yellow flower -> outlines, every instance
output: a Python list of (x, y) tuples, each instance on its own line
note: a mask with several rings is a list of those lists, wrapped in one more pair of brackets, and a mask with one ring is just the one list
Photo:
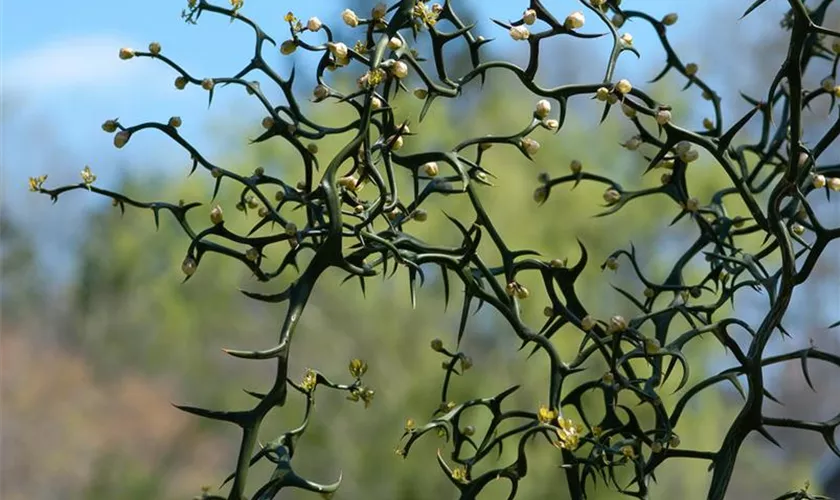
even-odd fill
[(362, 377), (366, 372), (368, 368), (367, 363), (362, 360), (358, 359), (354, 359), (350, 361), (349, 370), (352, 376), (357, 379)]
[(546, 405), (541, 405), (538, 410), (537, 415), (539, 422), (546, 424), (550, 423), (556, 419), (557, 419), (558, 415), (557, 411), (549, 409)]
[(30, 191), (35, 192), (39, 191), (42, 187), (43, 183), (47, 180), (47, 175), (43, 175), (38, 177), (29, 177), (29, 187)]
[(583, 429), (582, 425), (575, 425), (571, 419), (558, 418), (558, 422), (559, 428), (557, 432), (559, 440), (557, 447), (571, 451), (576, 450), (580, 443), (580, 436)]
[(457, 467), (452, 471), (452, 475), (453, 479), (459, 482), (465, 482), (467, 481), (466, 476), (466, 470), (462, 467)]
[(96, 175), (93, 174), (90, 168), (86, 165), (80, 174), (84, 183), (89, 186), (91, 184), (96, 180)]
[(624, 445), (626, 446), (622, 446), (620, 450), (622, 454), (626, 457), (631, 459), (635, 459), (636, 457), (635, 449), (630, 445)]
[(284, 19), (287, 22), (291, 22), (289, 23), (295, 22), (296, 18), (292, 12), (290, 11), (285, 14)]
[(317, 376), (313, 370), (307, 369), (300, 385), (305, 391), (310, 392), (314, 389), (317, 383)]

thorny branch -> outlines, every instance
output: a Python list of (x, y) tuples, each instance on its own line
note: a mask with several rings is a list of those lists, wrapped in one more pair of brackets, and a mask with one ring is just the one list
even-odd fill
[[(225, 86), (241, 86), (265, 107), (264, 132), (252, 142), (280, 139), (295, 147), (306, 177), (295, 186), (258, 168), (247, 177), (213, 164), (179, 134), (180, 118), (129, 126), (111, 119), (102, 126), (121, 148), (136, 134), (151, 129), (164, 133), (191, 155), (193, 172), (200, 167), (215, 179), (214, 198), (223, 184), (242, 186), (237, 208), (258, 210), (259, 222), (244, 236), (227, 229), (219, 206), (210, 211), (212, 226), (198, 231), (189, 224), (186, 214), (200, 203), (141, 202), (94, 186), (95, 176), (86, 166), (81, 184), (45, 189), (46, 176), (30, 179), (30, 188), (56, 199), (65, 192), (82, 188), (113, 199), (114, 205), (153, 210), (156, 224), (161, 210), (172, 214), (191, 241), (182, 268), (188, 281), (209, 251), (242, 261), (260, 281), (271, 281), (292, 266), (300, 273), (291, 286), (272, 295), (243, 292), (260, 301), (289, 304), (276, 345), (261, 351), (227, 350), (237, 358), (277, 361), (275, 382), (251, 409), (225, 412), (178, 405), (181, 410), (241, 427), (242, 438), (228, 499), (243, 499), (250, 466), (265, 458), (277, 465), (274, 473), (257, 488), (252, 498), (273, 499), (282, 488), (295, 487), (330, 495), (340, 483), (321, 485), (297, 476), (291, 465), (297, 441), (308, 425), (317, 385), (348, 392), (349, 399), (369, 404), (375, 393), (360, 381), (368, 365), (357, 359), (349, 364), (354, 383), (341, 385), (310, 369), (299, 385), (288, 378), (288, 363), (294, 331), (320, 275), (329, 268), (340, 268), (364, 287), (368, 278), (405, 268), (409, 274), (412, 304), (418, 279), (422, 285), (428, 264), (440, 268), (448, 304), (452, 274), (466, 287), (457, 342), (463, 337), (471, 306), (488, 304), (502, 315), (523, 344), (548, 357), (547, 404), (537, 410), (503, 409), (504, 401), (518, 386), (491, 397), (454, 403), (447, 396), (453, 377), (472, 367), (472, 360), (464, 352), (447, 350), (437, 338), (431, 347), (447, 359), (440, 406), (425, 425), (408, 420), (398, 454), (406, 456), (415, 441), (432, 430), (452, 440), (449, 462), (439, 453), (438, 463), (465, 500), (475, 498), (492, 479), (507, 479), (512, 499), (528, 470), (525, 442), (539, 436), (560, 449), (571, 499), (585, 499), (588, 480), (601, 480), (630, 496), (647, 499), (656, 468), (671, 457), (707, 460), (713, 473), (708, 499), (723, 499), (742, 443), (754, 431), (775, 443), (768, 427), (786, 427), (821, 433), (829, 447), (840, 456), (835, 436), (840, 416), (821, 423), (764, 416), (763, 403), (770, 397), (761, 368), (798, 359), (810, 386), (807, 361), (814, 359), (840, 366), (840, 358), (815, 347), (768, 358), (764, 351), (775, 330), (787, 335), (782, 323), (795, 287), (806, 281), (827, 244), (840, 237), (840, 228), (826, 228), (817, 218), (808, 200), (812, 195), (840, 190), (840, 166), (819, 161), (840, 133), (840, 117), (811, 148), (802, 141), (803, 109), (824, 100), (833, 113), (840, 89), (834, 82), (840, 51), (840, 35), (821, 26), (831, 0), (809, 7), (801, 0), (793, 0), (781, 27), (791, 32), (787, 56), (763, 99), (742, 95), (754, 108), (725, 130), (719, 96), (699, 77), (697, 65), (680, 60), (666, 37), (678, 15), (656, 19), (643, 12), (621, 9), (619, 0), (581, 0), (581, 8), (560, 21), (538, 0), (532, 0), (520, 20), (493, 22), (530, 48), (527, 66), (484, 60), (480, 51), (489, 41), (460, 19), (448, 0), (443, 5), (403, 0), (389, 8), (379, 3), (365, 19), (346, 9), (341, 19), (365, 34), (352, 48), (337, 40), (328, 25), (313, 17), (305, 24), (288, 13), (289, 38), (279, 46), (284, 55), (300, 49), (320, 54), (313, 100), (352, 108), (358, 117), (340, 128), (325, 127), (307, 115), (294, 88), (295, 72), (284, 78), (268, 65), (262, 52), (277, 43), (241, 11), (243, 1), (231, 0), (231, 8), (190, 0), (183, 17), (194, 24), (206, 11), (250, 26), (255, 36), (254, 58), (232, 77), (199, 78), (161, 53), (160, 44), (152, 43), (147, 52), (121, 49), (121, 58), (154, 57), (178, 72), (175, 87), (200, 86), (212, 96)], [(604, 184), (605, 217), (642, 198), (664, 194), (680, 207), (674, 222), (688, 217), (696, 226), (697, 238), (661, 284), (646, 278), (638, 265), (635, 248), (616, 250), (601, 267), (613, 269), (626, 259), (645, 288), (643, 298), (617, 288), (640, 311), (636, 317), (593, 318), (574, 289), (589, 257), (582, 241), (580, 261), (541, 260), (538, 253), (506, 243), (481, 203), (482, 185), (491, 185), (482, 160), (492, 145), (513, 146), (528, 160), (541, 148), (529, 135), (539, 127), (554, 133), (564, 126), (569, 99), (578, 97), (603, 103), (602, 120), (619, 108), (639, 132), (622, 145), (628, 150), (652, 147), (647, 171), (662, 170), (660, 187), (633, 191), (572, 161), (570, 175), (541, 175), (533, 198), (542, 205), (561, 185), (585, 182)], [(509, 135), (466, 139), (451, 150), (402, 155), (399, 151), (412, 132), (389, 104), (412, 72), (424, 83), (413, 94), (424, 101), (421, 121), (435, 100), (458, 98), (466, 86), (501, 71), (512, 73), (527, 90), (540, 98), (529, 125)], [(683, 129), (673, 119), (670, 107), (613, 73), (619, 58), (638, 54), (629, 35), (617, 33), (625, 21), (634, 18), (654, 29), (668, 58), (656, 81), (673, 71), (700, 90), (712, 109), (702, 131)], [(542, 42), (557, 35), (585, 39), (610, 36), (613, 44), (602, 81), (546, 88), (535, 83)], [(682, 449), (676, 430), (689, 399), (722, 381), (730, 382), (746, 400), (717, 452)], [(438, 194), (468, 196), (476, 216), (471, 222), (448, 217), (464, 239), (458, 247), (437, 247), (410, 234), (412, 224), (428, 217), (421, 204)], [(689, 366), (682, 348), (709, 332), (732, 353), (738, 364), (688, 387)], [(257, 449), (260, 424), (274, 407), (284, 405), (289, 387), (307, 398), (303, 424)], [(767, 291), (769, 310), (757, 329), (734, 317), (712, 319), (745, 286)], [(704, 150), (732, 183), (704, 201), (692, 195), (685, 175)], [(538, 273), (551, 300), (545, 324), (537, 330), (523, 322), (518, 304), (530, 296), (518, 277)], [(576, 358), (563, 361), (549, 339), (566, 324), (580, 331), (581, 343)], [(347, 132), (356, 134), (321, 171), (315, 141)], [(443, 55), (444, 45), (460, 39), (468, 47), (470, 68), (455, 76)], [(513, 441), (518, 451), (512, 463), (474, 475), (475, 465)], [(327, 72), (347, 67), (362, 71), (357, 89), (346, 93), (328, 84)], [(645, 428), (632, 409), (617, 402), (623, 390), (653, 409), (655, 424)], [(669, 413), (657, 391), (680, 364), (679, 399)], [(569, 380), (599, 356), (610, 368), (602, 377), (574, 384)], [(272, 104), (257, 82), (244, 79), (259, 71), (282, 91), (285, 104)], [(459, 424), (465, 410), (482, 407), (493, 417), (485, 430)], [(601, 421), (591, 421), (581, 399), (592, 391), (599, 393), (607, 410)], [(758, 142), (734, 145), (735, 135), (754, 119), (760, 120), (761, 136)], [(685, 283), (685, 267), (702, 254), (709, 271), (700, 282)], [(280, 266), (272, 271), (263, 260), (266, 248), (284, 243), (290, 247)], [(818, 89), (804, 89), (802, 79), (808, 67), (831, 70)], [(754, 256), (743, 251), (738, 240), (756, 233), (765, 235), (764, 248)], [(433, 67), (422, 64), (416, 40), (421, 32), (429, 36)], [(723, 204), (732, 197), (745, 204), (750, 217), (730, 216)], [(476, 251), (488, 239), (498, 252), (498, 262), (487, 263)], [(643, 358), (653, 369), (650, 377), (638, 377), (629, 362)], [(731, 337), (732, 328), (747, 331), (751, 339), (746, 353)], [(306, 225), (299, 228), (282, 214), (303, 208)], [(411, 176), (412, 193), (397, 193), (399, 174)], [(588, 15), (609, 33), (582, 33)], [(816, 498), (803, 489), (778, 498)], [(571, 406), (581, 417), (580, 424), (562, 415)], [(304, 250), (312, 257), (301, 272), (297, 260)], [(654, 306), (661, 295), (673, 297), (667, 308)], [(682, 332), (671, 325), (683, 318), (692, 328)], [(621, 484), (618, 471), (633, 475), (629, 484)], [(757, 0), (745, 11), (745, 17), (767, 0)], [(518, 425), (502, 433), (498, 428), (509, 420)], [(770, 258), (780, 254), (782, 264), (773, 269)], [(552, 119), (552, 100), (560, 108)]]

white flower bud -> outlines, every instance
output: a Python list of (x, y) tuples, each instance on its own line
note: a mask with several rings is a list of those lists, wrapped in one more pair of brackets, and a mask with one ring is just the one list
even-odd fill
[(656, 122), (660, 125), (664, 125), (670, 122), (671, 118), (671, 112), (666, 109), (661, 109), (657, 111), (655, 118)]
[(812, 179), (813, 186), (818, 189), (823, 188), (826, 184), (826, 179), (824, 175), (818, 174), (819, 175), (814, 175)]
[(559, 128), (559, 121), (554, 119), (549, 119), (542, 122), (545, 127), (546, 128), (551, 131), (557, 131)]
[(687, 141), (680, 141), (675, 145), (673, 149), (675, 154), (679, 156), (687, 152), (691, 147), (691, 143)]
[(827, 179), (827, 184), (830, 190), (835, 191), (840, 191), (840, 178), (834, 177)]
[(640, 136), (633, 136), (621, 145), (627, 149), (631, 151), (637, 150), (642, 143), (642, 140)]
[(533, 9), (528, 9), (523, 12), (522, 19), (524, 23), (528, 25), (532, 25), (536, 22), (537, 18), (537, 12)]
[(185, 275), (190, 276), (194, 274), (197, 268), (197, 262), (191, 257), (187, 257), (183, 262), (181, 267), (182, 271)]
[(602, 101), (607, 101), (610, 94), (610, 90), (605, 87), (599, 87), (596, 91), (596, 96), (597, 100)]
[(133, 58), (135, 54), (134, 50), (130, 48), (121, 48), (119, 52), (119, 57), (123, 60), (127, 60)]
[(423, 169), (424, 174), (430, 177), (434, 177), (438, 175), (439, 171), (439, 168), (436, 162), (428, 162), (422, 166), (422, 171)]
[(408, 74), (408, 65), (402, 61), (396, 61), (391, 68), (391, 72), (396, 78), (401, 79), (405, 78)]
[(513, 40), (518, 41), (527, 40), (530, 35), (529, 29), (524, 26), (520, 25), (521, 26), (515, 26), (510, 29), (509, 34)]
[(336, 59), (345, 59), (348, 55), (348, 48), (344, 43), (340, 42), (335, 43), (330, 41), (327, 45), (328, 50), (331, 52)]
[(699, 151), (691, 149), (680, 155), (680, 159), (686, 163), (691, 163), (699, 158)]
[(632, 45), (633, 41), (633, 36), (629, 33), (624, 33), (620, 38), (624, 45), (628, 46)]
[(538, 118), (542, 119), (547, 117), (551, 110), (551, 105), (549, 101), (545, 99), (541, 99), (536, 103), (535, 113)]
[(320, 101), (324, 99), (329, 96), (329, 88), (324, 85), (319, 84), (315, 88), (313, 92), (314, 98), (315, 96), (316, 101)]
[(387, 12), (387, 5), (379, 1), (373, 8), (371, 12), (371, 17), (375, 20), (380, 20), (384, 18)]

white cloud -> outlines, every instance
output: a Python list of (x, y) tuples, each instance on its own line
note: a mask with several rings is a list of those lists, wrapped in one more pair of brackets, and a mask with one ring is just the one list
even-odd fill
[(3, 91), (21, 92), (27, 94), (58, 90), (82, 89), (99, 91), (138, 78), (145, 79), (167, 70), (151, 61), (126, 61), (119, 59), (118, 54), (120, 48), (127, 45), (126, 41), (110, 35), (87, 35), (67, 38), (45, 44), (1, 61), (2, 71), (0, 79)]

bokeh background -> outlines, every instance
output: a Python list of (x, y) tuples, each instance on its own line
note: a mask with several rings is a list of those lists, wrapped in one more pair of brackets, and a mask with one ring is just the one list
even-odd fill
[[(151, 213), (129, 210), (122, 218), (108, 201), (78, 192), (63, 196), (57, 205), (27, 191), (27, 177), (49, 173), (48, 186), (78, 182), (78, 171), (90, 164), (100, 186), (117, 189), (139, 199), (211, 201), (210, 179), (204, 172), (188, 178), (189, 156), (160, 135), (140, 133), (119, 151), (99, 128), (105, 119), (118, 117), (127, 124), (182, 116), (182, 134), (215, 162), (246, 173), (257, 166), (292, 179), (301, 174), (288, 148), (276, 145), (247, 146), (260, 131), (261, 107), (238, 89), (220, 91), (209, 109), (202, 89), (174, 90), (175, 72), (150, 59), (120, 61), (117, 49), (160, 42), (166, 54), (196, 75), (229, 76), (249, 61), (254, 47), (248, 28), (208, 14), (193, 26), (180, 20), (181, 3), (159, 0), (137, 3), (3, 2), (1, 15), (2, 198), (0, 202), (1, 293), (0, 496), (4, 499), (179, 499), (198, 494), (202, 485), (217, 486), (234, 464), (239, 431), (177, 412), (169, 402), (236, 409), (252, 403), (241, 389), (264, 390), (274, 365), (226, 358), (221, 347), (256, 349), (273, 345), (284, 309), (246, 300), (236, 289), (256, 286), (245, 268), (212, 255), (186, 285), (179, 268), (188, 244), (173, 220), (165, 218), (156, 232)], [(344, 376), (349, 358), (362, 357), (371, 365), (365, 381), (378, 391), (370, 409), (345, 401), (342, 394), (319, 391), (315, 417), (294, 459), (298, 472), (327, 483), (342, 473), (345, 481), (336, 498), (416, 499), (456, 497), (435, 463), (436, 437), (423, 438), (405, 461), (393, 454), (407, 416), (422, 422), (439, 403), (440, 358), (427, 347), (434, 336), (454, 344), (461, 295), (445, 310), (440, 279), (430, 279), (412, 310), (406, 276), (369, 284), (367, 298), (335, 272), (324, 277), (296, 335), (292, 375), (312, 366), (335, 378)], [(630, 186), (654, 185), (658, 176), (641, 177), (646, 161), (618, 146), (634, 131), (618, 112), (599, 126), (600, 106), (578, 98), (560, 134), (534, 133), (543, 146), (534, 163), (499, 147), (485, 164), (498, 176), (496, 187), (483, 190), (489, 212), (514, 247), (535, 249), (550, 257), (579, 258), (575, 236), (586, 244), (596, 265), (617, 248), (636, 245), (647, 273), (661, 278), (693, 235), (690, 223), (668, 225), (678, 209), (662, 199), (631, 205), (614, 217), (592, 218), (601, 208), (600, 187), (558, 188), (540, 208), (531, 199), (538, 172), (564, 173), (573, 158)], [(725, 123), (733, 123), (748, 108), (737, 93), (762, 96), (786, 51), (787, 33), (778, 28), (788, 2), (769, 2), (746, 20), (738, 20), (750, 1), (625, 0), (627, 6), (659, 17), (674, 10), (681, 18), (668, 34), (684, 62), (697, 62), (702, 75), (723, 98)], [(438, 101), (424, 123), (415, 122), (420, 104), (408, 94), (396, 103), (413, 119), (408, 151), (451, 146), (468, 137), (516, 132), (528, 122), (535, 98), (503, 73), (494, 73), (480, 93), (476, 85), (457, 101)], [(486, 307), (470, 321), (462, 348), (473, 357), (476, 366), (455, 384), (454, 399), (491, 396), (514, 384), (524, 384), (512, 403), (536, 409), (544, 392), (545, 359), (528, 357), (502, 320)], [(781, 450), (758, 437), (748, 439), (727, 498), (770, 498), (810, 481), (817, 490), (840, 464), (817, 435), (776, 430)], [(840, 317), (840, 251), (830, 246), (811, 281), (796, 291), (794, 306), (783, 322), (794, 338), (774, 341), (772, 352), (814, 344), (838, 353), (838, 333), (825, 328)], [(770, 414), (818, 420), (834, 416), (840, 406), (840, 376), (816, 361), (811, 371), (818, 393), (807, 388), (797, 362), (769, 372), (773, 394), (786, 405), (767, 407)], [(538, 80), (545, 85), (601, 80), (610, 44), (603, 40), (584, 42), (559, 37), (545, 45)], [(737, 394), (723, 386), (696, 398), (678, 429), (685, 447), (713, 450), (739, 408)], [(290, 9), (302, 20), (314, 15), (336, 26), (343, 7), (367, 13), (374, 2), (366, 0), (291, 2), (247, 0), (244, 11), (280, 41), (288, 35), (282, 16)], [(489, 19), (518, 19), (527, 2), (456, 0), (458, 8), (483, 36), (496, 38), (487, 53), (522, 63), (527, 51)], [(659, 474), (653, 498), (703, 499), (710, 476), (703, 462), (668, 463)], [(620, 29), (631, 33), (642, 58), (623, 57), (615, 74), (640, 85), (658, 73), (665, 57), (651, 28), (636, 22)], [(609, 284), (639, 287), (625, 269), (605, 275), (593, 263), (580, 293), (598, 315), (633, 312)], [(532, 467), (520, 498), (565, 498), (557, 450), (534, 444)], [(697, 128), (710, 111), (695, 88), (681, 93), (682, 80), (671, 75), (647, 90), (675, 107), (676, 121)], [(414, 229), (420, 237), (453, 245), (458, 239), (441, 211), (469, 218), (468, 206), (459, 200), (430, 203), (430, 220)], [(710, 337), (690, 347), (693, 381), (729, 365), (725, 350)], [(312, 89), (312, 58), (300, 51), (287, 58), (272, 50), (267, 59), (284, 75), (296, 64), (301, 95)], [(722, 172), (703, 156), (692, 169), (692, 189), (702, 199), (727, 182)], [(265, 440), (298, 423), (302, 402), (294, 399), (264, 425)], [(766, 309), (766, 295), (743, 293), (731, 313), (756, 322)], [(825, 106), (810, 113), (805, 139), (819, 135), (830, 122)], [(233, 210), (234, 191), (219, 196), (231, 222), (247, 225), (245, 216)], [(815, 209), (828, 223), (840, 221), (839, 207), (817, 199)], [(562, 331), (554, 342), (569, 356), (579, 340), (575, 333)], [(341, 121), (347, 110), (312, 106), (316, 117)], [(577, 1), (545, 1), (561, 17), (578, 8)], [(544, 304), (536, 296), (524, 313), (538, 325)], [(831, 70), (822, 66), (806, 75), (812, 88)], [(455, 48), (446, 54), (456, 69), (466, 55)], [(592, 498), (617, 498), (601, 485)], [(504, 498), (508, 491), (501, 485), (486, 498)], [(753, 141), (759, 132), (752, 126), (740, 139)], [(270, 288), (278, 289), (292, 278), (286, 275)], [(602, 31), (591, 21), (584, 32)]]

